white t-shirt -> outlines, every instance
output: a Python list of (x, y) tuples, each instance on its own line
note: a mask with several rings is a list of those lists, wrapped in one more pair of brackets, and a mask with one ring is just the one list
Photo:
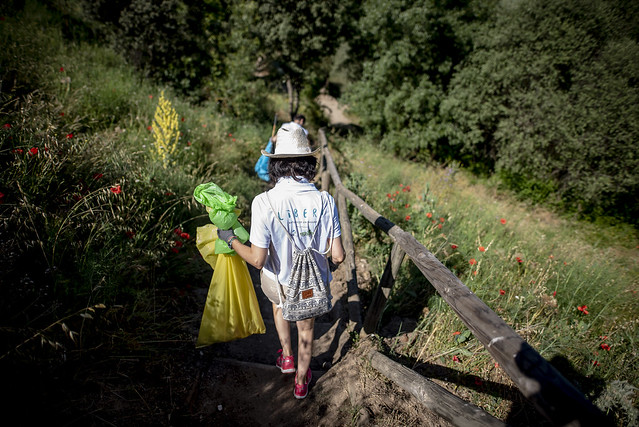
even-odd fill
[[(328, 193), (318, 191), (315, 186), (307, 181), (298, 182), (289, 177), (280, 179), (273, 189), (268, 191), (268, 200), (265, 193), (256, 196), (252, 203), (250, 242), (260, 248), (269, 248), (269, 252), (264, 268), (264, 274), (274, 280), (277, 272), (279, 284), (287, 285), (290, 277), (293, 247), (280, 222), (285, 226), (300, 250), (310, 246), (322, 253), (327, 251), (329, 238), (333, 239), (341, 235), (338, 213), (333, 197)], [(313, 252), (318, 266), (323, 276), (330, 281), (332, 277), (325, 258), (320, 254)], [(318, 224), (318, 219), (320, 223), (312, 243), (311, 238)], [(270, 206), (269, 200), (278, 216), (279, 222)]]

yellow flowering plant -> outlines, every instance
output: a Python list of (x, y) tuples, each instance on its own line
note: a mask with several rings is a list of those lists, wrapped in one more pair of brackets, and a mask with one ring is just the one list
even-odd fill
[(171, 162), (171, 156), (176, 152), (179, 137), (178, 122), (178, 116), (170, 101), (164, 97), (164, 92), (162, 90), (155, 113), (152, 127), (154, 142), (152, 149), (153, 157), (162, 163), (165, 169)]

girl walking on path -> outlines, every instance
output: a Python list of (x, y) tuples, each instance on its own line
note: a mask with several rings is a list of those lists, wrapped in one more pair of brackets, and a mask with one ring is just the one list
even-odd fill
[(261, 289), (273, 304), (274, 321), (282, 348), (276, 363), (283, 373), (295, 373), (294, 396), (299, 399), (305, 398), (308, 392), (308, 384), (312, 376), (310, 367), (314, 334), (314, 317), (295, 322), (298, 332), (297, 371), (291, 342), (290, 323), (282, 317), (281, 295), (286, 295), (292, 266), (294, 246), (298, 248), (313, 247), (313, 256), (322, 276), (329, 278), (325, 283), (330, 296), (330, 281), (332, 277), (325, 254), (329, 252), (333, 264), (337, 265), (344, 260), (344, 251), (341, 241), (341, 232), (338, 214), (334, 199), (328, 193), (318, 191), (312, 182), (316, 173), (318, 149), (312, 151), (304, 128), (292, 122), (283, 125), (277, 132), (277, 142), (274, 154), (261, 151), (270, 158), (268, 169), (274, 188), (255, 197), (252, 203), (250, 246), (241, 243), (231, 230), (218, 230), (218, 234), (241, 258), (261, 271)]

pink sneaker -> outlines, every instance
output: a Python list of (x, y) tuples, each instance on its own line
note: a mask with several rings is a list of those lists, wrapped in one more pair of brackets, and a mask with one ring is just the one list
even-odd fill
[(283, 349), (278, 350), (279, 355), (276, 361), (276, 366), (280, 369), (282, 373), (294, 373), (295, 371), (294, 356), (289, 356), (283, 357), (282, 355)]
[(295, 398), (299, 399), (303, 399), (307, 396), (308, 392), (308, 386), (311, 380), (312, 376), (311, 369), (309, 368), (307, 372), (305, 384), (299, 385), (295, 380), (294, 394)]

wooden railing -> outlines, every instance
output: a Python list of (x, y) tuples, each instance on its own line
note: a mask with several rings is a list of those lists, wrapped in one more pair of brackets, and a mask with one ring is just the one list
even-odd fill
[[(466, 286), (425, 247), (411, 235), (375, 211), (358, 196), (343, 185), (330, 151), (324, 130), (320, 128), (319, 137), (322, 150), (321, 175), (322, 190), (328, 190), (332, 179), (342, 227), (342, 237), (347, 256), (345, 263), (349, 273), (348, 297), (351, 326), (365, 335), (375, 332), (398, 271), (405, 255), (409, 257), (430, 283), (509, 376), (522, 393), (546, 419), (555, 425), (594, 426), (612, 425), (610, 421), (577, 389)], [(346, 200), (352, 203), (369, 222), (389, 235), (394, 243), (384, 272), (361, 329), (361, 318), (355, 267), (355, 254)], [(455, 405), (441, 405), (442, 401), (428, 403), (433, 399), (423, 399), (424, 390), (432, 388), (434, 394), (439, 386), (431, 387), (435, 383), (424, 381), (419, 386), (412, 377), (404, 388), (420, 399), (431, 410), (446, 419), (458, 425), (492, 425), (499, 421), (486, 414), (478, 417), (475, 407), (469, 417), (461, 419), (455, 415), (463, 409)], [(388, 368), (395, 362), (389, 360), (383, 361), (375, 352), (368, 356), (374, 366), (388, 377), (407, 377), (397, 374), (397, 369)], [(449, 393), (442, 389), (437, 392), (442, 399)]]

